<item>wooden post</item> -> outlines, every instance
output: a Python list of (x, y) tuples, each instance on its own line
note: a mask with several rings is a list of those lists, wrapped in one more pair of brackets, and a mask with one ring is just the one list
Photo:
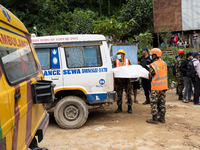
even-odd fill
[(157, 34), (158, 44), (159, 49), (160, 48), (160, 44), (159, 37), (159, 31)]
[(182, 30), (182, 39), (184, 42), (185, 37), (184, 39), (184, 34)]
[(191, 33), (189, 33), (189, 40), (190, 48), (193, 48), (192, 37)]

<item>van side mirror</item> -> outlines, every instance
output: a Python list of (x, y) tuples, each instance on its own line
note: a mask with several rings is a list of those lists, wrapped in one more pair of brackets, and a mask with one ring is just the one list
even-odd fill
[(55, 83), (54, 85), (52, 81), (40, 80), (42, 81), (37, 81), (37, 83), (30, 85), (32, 86), (32, 90), (33, 102), (34, 104), (47, 103), (52, 103), (54, 100), (54, 91)]

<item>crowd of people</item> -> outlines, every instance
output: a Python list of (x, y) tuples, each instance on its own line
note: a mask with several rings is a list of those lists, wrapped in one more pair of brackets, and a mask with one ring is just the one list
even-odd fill
[[(185, 37), (184, 41), (182, 38), (179, 38), (178, 34), (172, 34), (171, 38), (170, 45), (181, 48), (186, 47), (184, 48), (189, 48), (190, 46), (190, 45), (187, 39)], [(194, 40), (192, 41), (194, 49), (199, 49), (198, 39), (198, 35), (195, 30), (193, 33), (192, 39)], [(163, 45), (164, 47), (164, 43), (161, 44), (161, 49)]]
[[(178, 84), (178, 93), (179, 97), (178, 99), (183, 101), (184, 103), (193, 102), (194, 102), (194, 105), (200, 105), (199, 99), (200, 89), (200, 68), (199, 57), (199, 53), (197, 52), (190, 52), (186, 53), (186, 58), (187, 59), (183, 60), (182, 59), (185, 54), (185, 52), (183, 49), (179, 49), (178, 52), (178, 57), (176, 58), (175, 65), (175, 69), (176, 73), (175, 74)], [(193, 92), (194, 96), (194, 98), (192, 101), (191, 96)], [(194, 86), (194, 93), (192, 90), (192, 86)], [(185, 86), (184, 94), (183, 95), (183, 90)]]
[[(140, 52), (141, 52), (142, 56), (138, 58), (138, 63), (149, 72), (149, 79), (141, 78), (142, 86), (143, 87), (146, 99), (143, 103), (145, 105), (150, 103), (151, 109), (152, 119), (147, 119), (146, 122), (156, 124), (159, 122), (165, 123), (165, 118), (166, 108), (165, 106), (166, 92), (168, 88), (167, 65), (161, 57), (163, 52), (158, 48), (154, 48), (149, 52), (147, 48), (143, 48)], [(199, 52), (190, 52), (186, 53), (186, 59), (182, 60), (186, 52), (182, 49), (178, 49), (178, 55), (175, 61), (175, 74), (178, 84), (178, 99), (185, 103), (192, 102), (196, 105), (200, 105), (199, 99), (200, 91), (200, 71)], [(137, 98), (137, 91), (140, 87), (139, 78), (133, 78), (131, 79), (127, 78), (115, 78), (116, 92), (118, 97), (117, 102), (118, 107), (115, 113), (119, 113), (122, 112), (122, 100), (123, 90), (125, 90), (127, 97), (128, 113), (132, 113), (132, 103), (138, 103)], [(114, 67), (128, 66), (131, 65), (131, 62), (125, 58), (126, 52), (120, 48), (117, 53), (117, 58), (113, 62)], [(132, 101), (131, 94), (133, 90), (134, 97), (134, 101)], [(194, 85), (194, 93), (192, 88)], [(194, 97), (192, 100), (192, 93)]]
[[(165, 123), (165, 117), (166, 109), (165, 104), (166, 92), (168, 88), (167, 71), (167, 65), (161, 58), (162, 54), (161, 50), (157, 48), (153, 48), (150, 52), (150, 56), (147, 48), (143, 48), (141, 51), (142, 55), (138, 60), (140, 65), (146, 69), (149, 73), (149, 79), (142, 78), (142, 87), (143, 87), (146, 99), (144, 103), (142, 104), (149, 104), (151, 105), (151, 109), (152, 119), (147, 119), (146, 121), (147, 123), (158, 124), (158, 121), (164, 123)], [(118, 107), (115, 113), (119, 113), (122, 112), (122, 98), (123, 90), (125, 90), (127, 96), (128, 112), (128, 113), (132, 113), (132, 104), (133, 102), (131, 96), (131, 86), (133, 87), (134, 95), (134, 103), (139, 103), (136, 99), (137, 93), (137, 89), (140, 89), (139, 80), (136, 78), (131, 79), (127, 78), (115, 78), (116, 91), (117, 95), (117, 103)], [(129, 60), (125, 58), (126, 52), (121, 49), (117, 51), (117, 57), (113, 62), (113, 66), (116, 67), (127, 66), (131, 65), (131, 64)], [(158, 115), (160, 116), (158, 119)]]
[[(160, 121), (160, 122), (165, 123), (165, 115), (166, 111), (165, 104), (166, 92), (168, 88), (167, 71), (167, 65), (161, 57), (162, 52), (159, 48), (154, 48), (149, 52), (147, 48), (143, 48), (140, 52), (141, 52), (142, 56), (138, 58), (138, 63), (149, 72), (149, 79), (141, 78), (142, 85), (146, 99), (143, 103), (145, 105), (150, 103), (151, 109), (152, 119), (145, 120), (146, 122), (156, 124)], [(178, 84), (177, 89), (178, 99), (185, 103), (192, 102), (196, 105), (200, 105), (199, 99), (200, 91), (200, 71), (199, 52), (190, 52), (186, 53), (186, 59), (182, 60), (186, 52), (182, 49), (178, 49), (178, 54), (174, 63), (174, 68), (175, 72), (174, 74), (177, 80)], [(117, 102), (118, 107), (115, 113), (120, 113), (122, 110), (122, 100), (123, 90), (125, 90), (127, 97), (128, 113), (132, 113), (132, 103), (138, 103), (137, 98), (137, 90), (140, 89), (140, 82), (139, 78), (115, 78), (115, 89), (118, 97)], [(113, 67), (118, 67), (131, 65), (131, 62), (125, 58), (126, 52), (121, 49), (117, 51), (117, 56), (116, 60), (113, 60)], [(189, 48), (191, 46), (185, 37), (184, 41), (178, 38), (178, 35), (172, 35), (171, 44), (172, 46)], [(194, 31), (193, 38), (194, 49), (198, 48), (198, 34)], [(130, 43), (126, 38), (124, 41), (117, 39), (116, 43)], [(136, 37), (134, 34), (133, 43), (139, 43), (139, 41)], [(131, 94), (135, 95), (132, 102)], [(194, 94), (193, 99), (191, 98)], [(194, 91), (192, 90), (194, 86)]]

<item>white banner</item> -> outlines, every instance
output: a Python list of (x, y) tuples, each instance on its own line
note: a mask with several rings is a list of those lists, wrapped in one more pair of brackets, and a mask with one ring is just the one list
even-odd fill
[(116, 78), (138, 78), (140, 77), (148, 79), (149, 77), (149, 72), (144, 68), (140, 65), (129, 65), (131, 66), (126, 66), (118, 67), (113, 69), (115, 79)]

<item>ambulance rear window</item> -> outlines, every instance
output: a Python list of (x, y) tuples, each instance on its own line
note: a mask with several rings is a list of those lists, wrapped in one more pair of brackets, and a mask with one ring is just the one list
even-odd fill
[(29, 79), (29, 78), (34, 76), (38, 73), (38, 69), (33, 55), (27, 39), (25, 37), (18, 35), (13, 32), (6, 31), (2, 29), (0, 29), (0, 54), (3, 68), (5, 72), (6, 77), (11, 84), (13, 84), (21, 82), (21, 81)]
[(100, 46), (80, 46), (76, 47), (65, 47), (65, 51), (67, 63), (68, 68), (72, 68), (89, 67), (98, 67), (102, 66), (102, 62), (100, 52)]
[(42, 68), (42, 70), (57, 69), (61, 68), (60, 67), (59, 59), (58, 48), (35, 48), (38, 58), (40, 62), (40, 64)]

